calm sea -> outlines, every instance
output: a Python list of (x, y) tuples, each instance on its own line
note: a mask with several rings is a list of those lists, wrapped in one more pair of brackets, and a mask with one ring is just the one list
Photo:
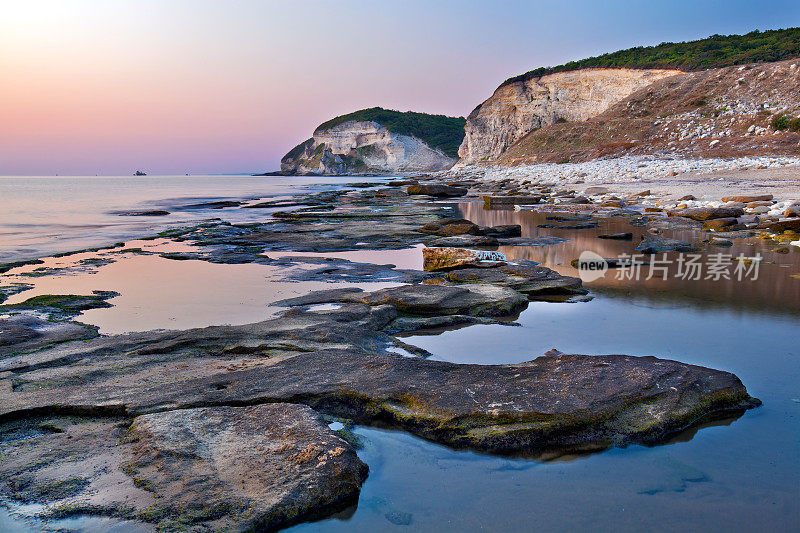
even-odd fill
[[(234, 222), (262, 220), (273, 210), (190, 208), (184, 206), (203, 202), (282, 197), (303, 190), (326, 190), (358, 179), (350, 177), (217, 176), (0, 176), (0, 263), (38, 258), (58, 253), (106, 245), (204, 219), (221, 218)], [(171, 213), (166, 216), (124, 216), (120, 211), (165, 210)]]

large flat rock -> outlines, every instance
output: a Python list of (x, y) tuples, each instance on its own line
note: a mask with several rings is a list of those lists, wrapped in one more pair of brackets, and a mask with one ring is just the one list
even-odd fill
[[(330, 512), (356, 496), (365, 470), (352, 451), (330, 433), (314, 411), (365, 424), (394, 427), (450, 446), (539, 457), (598, 450), (635, 443), (654, 444), (704, 420), (734, 416), (759, 404), (732, 373), (652, 357), (557, 355), (511, 365), (465, 365), (390, 354), (387, 348), (398, 342), (385, 332), (403, 329), (397, 319), (454, 317), (456, 323), (482, 316), (500, 316), (525, 306), (528, 298), (507, 286), (469, 285), (408, 285), (370, 293), (343, 289), (295, 299), (281, 317), (255, 324), (140, 333), (91, 339), (0, 359), (0, 480), (0, 487), (9, 498), (46, 504), (51, 516), (85, 512), (143, 520), (164, 529), (268, 529)], [(309, 304), (338, 300), (342, 306), (314, 310)]]
[(36, 418), (3, 424), (0, 439), (4, 460), (0, 466), (4, 482), (0, 487), (4, 497), (21, 502), (35, 501), (44, 504), (43, 515), (56, 517), (77, 514), (101, 514), (151, 523), (159, 530), (226, 531), (272, 530), (355, 503), (368, 469), (348, 443), (331, 431), (318, 413), (303, 405), (277, 403), (245, 407), (211, 407), (154, 413), (133, 418), (61, 417)]
[(213, 530), (229, 528), (242, 531), (268, 530), (324, 514), (328, 510), (355, 502), (368, 471), (367, 465), (360, 461), (351, 445), (331, 431), (318, 414), (306, 406), (279, 403), (246, 407), (219, 407), (179, 410), (145, 415), (136, 418), (131, 429), (135, 439), (128, 467), (142, 483), (152, 488), (157, 505), (165, 515), (184, 516), (188, 513), (200, 513)]
[(470, 284), (483, 283), (505, 286), (528, 295), (562, 293), (585, 293), (580, 279), (561, 275), (550, 269), (542, 266), (529, 264), (507, 264), (492, 268), (466, 268), (449, 271), (445, 275), (447, 280), (453, 283), (466, 283)]
[[(390, 423), (408, 431), (443, 443), (491, 451), (536, 453), (545, 450), (596, 449), (633, 442), (655, 442), (701, 419), (756, 405), (736, 376), (730, 373), (651, 357), (566, 355), (539, 358), (519, 365), (465, 365), (388, 355), (381, 343), (370, 344), (370, 334), (348, 346), (345, 339), (357, 335), (354, 312), (348, 312), (349, 320), (330, 321), (331, 311), (312, 328), (306, 312), (295, 311), (288, 317), (259, 325), (261, 339), (268, 338), (267, 330), (280, 331), (297, 346), (279, 349), (264, 340), (251, 340), (237, 348), (233, 339), (255, 334), (254, 327), (228, 327), (224, 336), (213, 328), (194, 331), (175, 342), (143, 341), (135, 348), (130, 343), (97, 345), (104, 339), (85, 342), (83, 354), (50, 359), (38, 352), (39, 366), (23, 366), (0, 381), (0, 420), (44, 412), (134, 415), (213, 405), (247, 405), (271, 402), (304, 403), (326, 413), (355, 419), (362, 423)], [(314, 345), (304, 337), (319, 337), (324, 321), (336, 334)], [(370, 311), (379, 315), (383, 306)]]
[(453, 315), (458, 314), (478, 316), (497, 316), (510, 315), (527, 307), (527, 299), (519, 293), (506, 287), (480, 284), (470, 284), (458, 287), (439, 285), (408, 285), (367, 293), (359, 301), (369, 305), (389, 304), (402, 313), (417, 315)]

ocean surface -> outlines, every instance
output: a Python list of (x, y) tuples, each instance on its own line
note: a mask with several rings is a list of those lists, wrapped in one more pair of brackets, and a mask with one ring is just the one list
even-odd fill
[[(278, 209), (216, 209), (209, 207), (195, 207), (194, 204), (228, 200), (276, 199), (303, 190), (327, 190), (359, 179), (350, 177), (215, 176), (139, 176), (0, 176), (0, 263), (33, 259), (58, 253), (102, 246), (212, 218), (222, 218), (231, 222), (261, 221), (268, 213)], [(154, 210), (170, 211), (167, 216), (129, 216), (123, 212)]]
[[(616, 280), (612, 275), (588, 284), (594, 298), (570, 303), (533, 302), (517, 319), (518, 326), (482, 325), (404, 337), (402, 341), (428, 350), (434, 359), (475, 364), (515, 363), (532, 359), (553, 348), (567, 353), (652, 355), (733, 372), (764, 405), (733, 418), (689, 430), (660, 446), (636, 446), (547, 461), (458, 451), (397, 431), (358, 426), (364, 446), (358, 453), (371, 469), (357, 505), (329, 519), (295, 526), (291, 531), (325, 532), (366, 531), (430, 532), (449, 531), (798, 531), (800, 518), (800, 248), (780, 255), (770, 243), (748, 238), (722, 251), (764, 256), (758, 278), (741, 282), (733, 280)], [(298, 191), (338, 188), (358, 178), (176, 177), (131, 178), (0, 178), (0, 232), (15, 235), (13, 242), (0, 239), (3, 261), (124, 241), (157, 250), (167, 242), (129, 240), (167, 227), (210, 218), (264, 220), (270, 209), (185, 209), (187, 204), (211, 201), (280, 198)], [(9, 298), (8, 304), (47, 292), (86, 293), (95, 289), (120, 291), (111, 308), (88, 310), (77, 319), (98, 326), (102, 333), (254, 322), (270, 316), (270, 301), (320, 288), (312, 282), (288, 283), (269, 265), (244, 264), (224, 265), (100, 251), (115, 262), (86, 269), (76, 267), (91, 253), (46, 260), (54, 275), (24, 276), (36, 267), (24, 267), (2, 275), (4, 282), (28, 282), (33, 288)], [(587, 248), (607, 258), (630, 250), (632, 243), (597, 239), (599, 232), (642, 231), (625, 221), (603, 221), (597, 229), (557, 230), (540, 228), (545, 216), (529, 212), (485, 211), (480, 203), (462, 203), (462, 215), (480, 224), (521, 224), (523, 236), (556, 235), (569, 239), (560, 245), (502, 248), (513, 259), (534, 259), (564, 274), (577, 275), (568, 263)], [(146, 525), (97, 517), (78, 517), (47, 523), (23, 516), (32, 510), (13, 505), (0, 508), (0, 531), (146, 531)], [(396, 251), (359, 250), (321, 255), (420, 269), (421, 251), (419, 247)], [(163, 222), (119, 215), (117, 210), (165, 209), (172, 212)], [(721, 250), (708, 248), (703, 259)]]

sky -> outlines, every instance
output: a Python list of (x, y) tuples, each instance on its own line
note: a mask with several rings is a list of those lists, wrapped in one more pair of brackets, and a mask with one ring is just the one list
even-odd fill
[(536, 68), (635, 46), (800, 25), (800, 1), (722, 0), (562, 1), (310, 0), (0, 0), (0, 175), (129, 175), (138, 168), (151, 174), (194, 173), (236, 173), (277, 170), (281, 156), (310, 135), (319, 123), (337, 115), (372, 106), (464, 117), (508, 77)]

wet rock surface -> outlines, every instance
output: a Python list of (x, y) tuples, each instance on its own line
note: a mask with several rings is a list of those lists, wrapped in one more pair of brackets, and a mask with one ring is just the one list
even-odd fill
[[(96, 327), (71, 320), (82, 311), (90, 309), (111, 307), (107, 300), (119, 294), (108, 291), (96, 291), (90, 295), (42, 295), (33, 297), (16, 304), (0, 305), (0, 315), (7, 314), (5, 318), (0, 319), (0, 357), (28, 352), (64, 342), (94, 338), (98, 335)], [(12, 287), (11, 294), (27, 287)]]
[(413, 185), (409, 185), (406, 192), (410, 195), (424, 195), (436, 197), (457, 197), (467, 195), (468, 190), (464, 188), (451, 186), (442, 184), (417, 184)]
[[(396, 299), (381, 293), (361, 298), (379, 305), (348, 304), (339, 310), (316, 313), (296, 309), (279, 319), (245, 326), (212, 327), (182, 332), (157, 332), (96, 339), (78, 346), (69, 345), (1, 361), (0, 420), (9, 421), (29, 413), (111, 414), (128, 416), (199, 407), (285, 402), (306, 404), (322, 412), (369, 424), (386, 423), (440, 442), (482, 450), (533, 453), (547, 449), (597, 449), (634, 442), (653, 442), (706, 416), (757, 405), (736, 377), (728, 373), (651, 357), (566, 355), (542, 358), (516, 365), (464, 365), (397, 356), (383, 352), (389, 337), (379, 331), (393, 323), (400, 310), (386, 303)], [(458, 297), (470, 291), (459, 287)]]
[(560, 275), (550, 269), (530, 263), (522, 264), (509, 264), (490, 269), (478, 268), (466, 268), (453, 270), (446, 273), (446, 279), (453, 283), (487, 283), (511, 288), (530, 297), (537, 294), (580, 294), (588, 292), (581, 288), (581, 279)]
[(495, 248), (500, 244), (496, 237), (473, 235), (458, 235), (450, 237), (443, 237), (430, 242), (429, 245), (433, 247), (473, 248), (477, 247), (484, 248)]
[[(341, 287), (275, 302), (289, 308), (277, 319), (240, 326), (219, 326), (181, 331), (157, 331), (100, 338), (71, 320), (85, 306), (104, 305), (109, 293), (79, 300), (37, 301), (13, 307), (9, 321), (0, 323), (0, 451), (14, 459), (0, 466), (9, 481), (1, 487), (6, 498), (47, 504), (52, 516), (83, 512), (135, 519), (166, 529), (269, 529), (331, 513), (355, 499), (367, 470), (350, 447), (327, 429), (318, 412), (368, 425), (397, 428), (454, 447), (539, 457), (640, 443), (653, 444), (701, 421), (738, 414), (758, 404), (734, 374), (652, 357), (569, 355), (558, 352), (515, 365), (464, 365), (424, 359), (431, 354), (403, 342), (393, 335), (479, 324), (509, 324), (530, 300), (585, 293), (580, 281), (529, 261), (512, 262), (461, 247), (556, 244), (566, 239), (552, 236), (522, 237), (519, 225), (484, 227), (460, 218), (454, 205), (408, 195), (396, 185), (385, 189), (327, 192), (274, 202), (203, 207), (301, 207), (249, 225), (212, 221), (160, 235), (196, 246), (196, 251), (166, 253), (163, 257), (225, 263), (259, 263), (286, 268), (286, 280), (389, 281), (405, 285), (371, 292)], [(554, 206), (553, 227), (595, 227), (597, 210), (636, 226), (697, 228), (702, 222), (678, 217), (651, 219), (631, 208), (606, 208), (571, 191), (542, 191), (576, 203)], [(423, 242), (425, 255), (438, 255), (437, 268), (425, 272), (323, 257), (303, 256), (303, 252), (402, 249)], [(644, 240), (639, 251), (686, 250), (691, 244), (654, 235)], [(47, 339), (46, 327), (56, 317), (53, 327), (82, 328)], [(269, 258), (268, 251), (297, 251), (290, 257)], [(85, 342), (50, 345), (75, 338)], [(44, 465), (32, 473), (26, 469), (30, 464)], [(394, 524), (408, 519), (393, 515)]]
[(613, 240), (632, 240), (633, 234), (629, 232), (622, 232), (624, 233), (604, 234), (598, 235), (598, 238), (602, 239)]
[(549, 448), (592, 449), (634, 442), (653, 442), (704, 417), (757, 405), (736, 377), (728, 373), (655, 358), (620, 356), (580, 356), (546, 357), (518, 365), (459, 365), (387, 354), (384, 348), (393, 342), (386, 332), (401, 315), (422, 317), (452, 315), (496, 315), (503, 300), (511, 309), (524, 306), (526, 298), (509, 288), (486, 286), (412, 286), (371, 293), (332, 291), (307, 302), (335, 299), (357, 299), (368, 304), (346, 302), (340, 309), (321, 312), (292, 308), (281, 318), (244, 326), (219, 326), (179, 332), (154, 332), (97, 338), (84, 343), (65, 345), (0, 361), (0, 421), (7, 422), (35, 413), (132, 416), (178, 409), (284, 402), (306, 404), (322, 412), (371, 424), (388, 423), (419, 435), (453, 445), (496, 451), (532, 453)]
[(469, 266), (485, 267), (487, 268), (495, 266), (506, 262), (506, 256), (501, 253), (449, 247), (433, 247), (423, 249), (423, 268), (427, 271), (437, 271)]
[(668, 251), (689, 252), (695, 251), (697, 248), (688, 242), (659, 236), (647, 235), (635, 249), (645, 254), (656, 254)]
[(360, 301), (371, 306), (388, 304), (403, 313), (426, 316), (448, 315), (497, 316), (506, 316), (522, 310), (527, 304), (527, 299), (518, 292), (504, 287), (480, 284), (469, 284), (456, 287), (443, 285), (408, 285), (364, 294)]
[[(312, 519), (355, 502), (368, 467), (358, 459), (352, 446), (331, 431), (318, 413), (303, 405), (278, 403), (245, 407), (212, 407), (161, 412), (135, 417), (42, 417), (5, 424), (0, 431), (0, 448), (4, 451), (2, 495), (13, 500), (45, 502), (44, 516), (61, 517), (77, 514), (102, 514), (154, 524), (159, 530), (271, 530), (307, 519)], [(31, 463), (44, 464), (41, 468), (30, 470)]]
[(355, 502), (369, 468), (357, 458), (353, 447), (329, 429), (318, 413), (303, 405), (277, 403), (246, 407), (218, 407), (178, 410), (135, 417), (131, 428), (132, 438), (131, 459), (126, 465), (141, 484), (151, 488), (159, 514), (180, 519), (187, 515), (215, 529), (231, 527), (237, 530), (270, 530), (339, 509)]

